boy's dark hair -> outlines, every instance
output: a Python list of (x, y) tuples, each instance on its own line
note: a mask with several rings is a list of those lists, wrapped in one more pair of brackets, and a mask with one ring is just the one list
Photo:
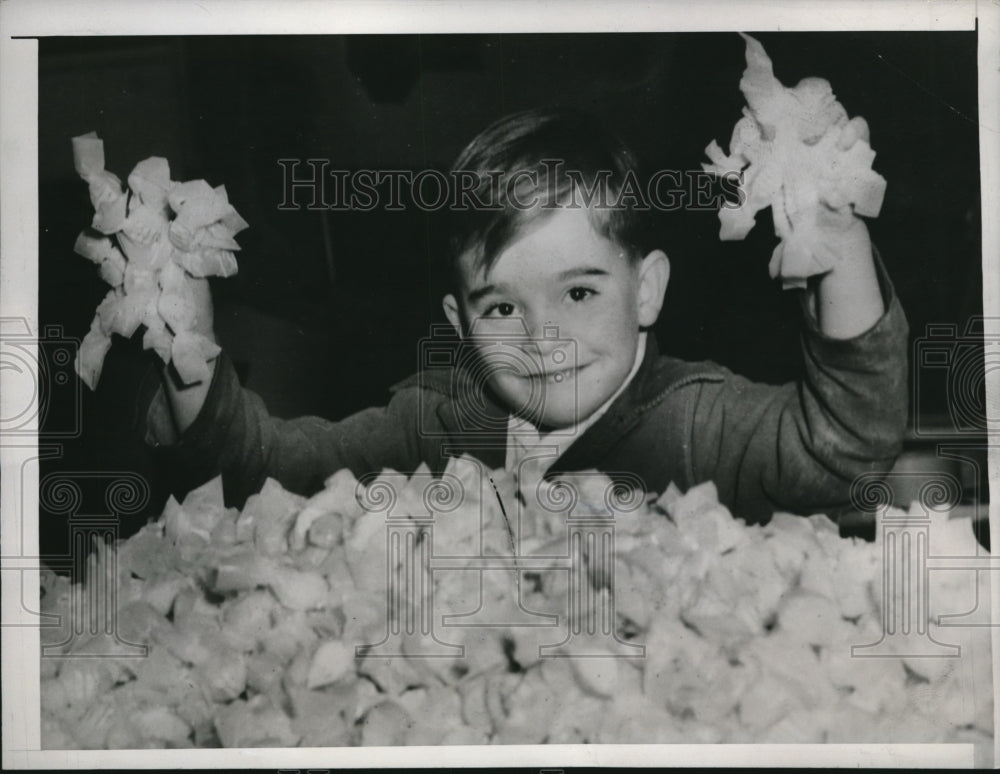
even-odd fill
[[(462, 175), (473, 184), (469, 188), (473, 202), (487, 204), (457, 209), (450, 213), (449, 259), (452, 279), (457, 277), (459, 256), (474, 249), (474, 265), (486, 272), (525, 224), (565, 206), (584, 206), (589, 198), (593, 205), (588, 208), (595, 231), (623, 247), (631, 258), (646, 254), (646, 214), (635, 208), (635, 196), (619, 196), (630, 177), (632, 186), (638, 182), (638, 163), (633, 153), (620, 138), (607, 131), (594, 117), (577, 110), (561, 108), (540, 108), (509, 115), (490, 125), (467, 145), (452, 167), (453, 181)], [(524, 202), (537, 202), (538, 206), (525, 207)]]

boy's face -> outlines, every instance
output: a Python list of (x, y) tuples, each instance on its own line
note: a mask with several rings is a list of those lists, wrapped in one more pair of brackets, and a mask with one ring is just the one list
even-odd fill
[(595, 231), (585, 208), (561, 208), (529, 222), (515, 240), (498, 257), (488, 273), (474, 268), (471, 254), (461, 255), (459, 296), (448, 295), (444, 301), (446, 314), (460, 335), (474, 342), (492, 388), (512, 412), (548, 429), (568, 427), (586, 419), (618, 390), (634, 365), (640, 327), (651, 325), (658, 315), (669, 274), (669, 263), (662, 251), (654, 251), (640, 261), (630, 259), (622, 248)]

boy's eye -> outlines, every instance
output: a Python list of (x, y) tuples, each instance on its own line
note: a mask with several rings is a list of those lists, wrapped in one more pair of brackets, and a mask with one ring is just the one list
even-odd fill
[(514, 312), (514, 305), (508, 302), (501, 302), (492, 304), (484, 311), (483, 316), (488, 317), (494, 317), (498, 316), (503, 317), (510, 317)]
[(572, 300), (577, 302), (582, 301), (596, 294), (596, 291), (590, 288), (580, 287), (574, 287), (569, 290), (569, 296)]

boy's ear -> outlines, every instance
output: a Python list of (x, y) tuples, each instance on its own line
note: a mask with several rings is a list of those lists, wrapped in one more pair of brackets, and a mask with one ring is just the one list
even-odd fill
[(462, 320), (461, 315), (457, 301), (453, 294), (447, 294), (443, 299), (443, 306), (446, 317), (455, 330), (459, 338), (463, 338)]
[(670, 263), (668, 258), (662, 250), (654, 250), (643, 259), (639, 269), (638, 308), (639, 326), (646, 327), (652, 326), (658, 318), (663, 302), (670, 275)]

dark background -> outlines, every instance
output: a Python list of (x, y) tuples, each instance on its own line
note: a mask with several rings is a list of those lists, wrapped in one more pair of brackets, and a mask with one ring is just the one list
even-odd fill
[[(67, 337), (82, 339), (106, 288), (89, 262), (72, 253), (74, 238), (93, 216), (86, 185), (73, 171), (70, 138), (94, 129), (104, 141), (108, 168), (124, 180), (137, 162), (151, 155), (166, 156), (175, 180), (202, 178), (225, 187), (251, 228), (240, 234), (239, 275), (214, 283), (217, 333), (245, 380), (279, 417), (315, 414), (336, 418), (387, 399), (387, 387), (417, 369), (417, 341), (442, 320), (439, 263), (445, 236), (433, 214), (411, 207), (401, 212), (281, 211), (283, 173), (277, 159), (329, 159), (331, 169), (447, 169), (467, 141), (501, 114), (540, 105), (559, 104), (590, 110), (626, 139), (649, 168), (697, 170), (713, 137), (725, 148), (744, 101), (737, 85), (744, 66), (744, 44), (735, 33), (649, 34), (118, 38), (47, 38), (39, 45), (39, 321), (60, 326)], [(781, 81), (790, 86), (806, 75), (826, 77), (850, 116), (863, 115), (870, 123), (876, 170), (889, 180), (883, 211), (869, 226), (909, 318), (914, 340), (932, 323), (965, 324), (981, 311), (980, 209), (975, 32), (759, 34)], [(798, 303), (768, 278), (767, 263), (776, 240), (768, 210), (745, 242), (719, 243), (716, 213), (689, 211), (661, 215), (657, 228), (674, 270), (657, 332), (662, 348), (682, 358), (711, 358), (755, 379), (779, 383), (800, 373)], [(62, 456), (42, 463), (42, 477), (60, 471), (131, 471), (152, 484), (150, 503), (121, 528), (125, 535), (161, 509), (166, 496), (201, 482), (172, 477), (131, 430), (137, 381), (154, 358), (136, 343), (116, 342), (95, 395), (82, 386), (79, 437), (61, 440)], [(948, 425), (945, 381), (925, 378), (918, 406), (922, 422)], [(42, 553), (65, 551), (66, 525), (42, 504)], [(66, 400), (49, 405), (42, 434), (75, 424), (78, 409)]]

